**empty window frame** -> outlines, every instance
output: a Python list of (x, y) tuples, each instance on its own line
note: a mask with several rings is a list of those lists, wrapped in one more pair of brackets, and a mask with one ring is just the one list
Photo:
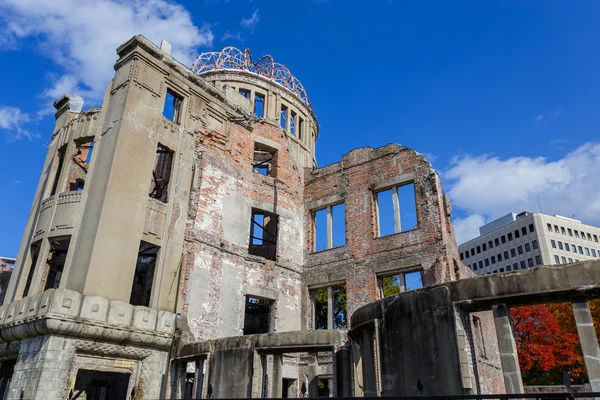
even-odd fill
[(129, 303), (135, 306), (144, 306), (149, 307), (150, 303), (153, 284), (159, 247), (150, 243), (141, 240), (138, 252)]
[(69, 163), (67, 178), (67, 186), (66, 190), (71, 191), (81, 191), (84, 187), (93, 151), (94, 142), (90, 139), (84, 139), (76, 142), (76, 149), (72, 159)]
[(53, 288), (58, 288), (61, 280), (70, 242), (70, 237), (63, 237), (61, 238), (50, 238), (49, 240), (50, 248), (46, 262), (40, 286), (44, 288), (43, 291)]
[(269, 333), (270, 329), (270, 322), (272, 301), (258, 298), (250, 296), (246, 296), (245, 303), (244, 323), (243, 334), (245, 335)]
[(31, 262), (30, 267), (27, 278), (22, 297), (25, 297), (29, 295), (29, 293), (34, 274), (38, 259), (41, 246), (41, 240), (31, 245), (30, 256)]
[(290, 111), (289, 130), (289, 131), (292, 135), (296, 135), (296, 121), (297, 115), (294, 111)]
[[(402, 186), (396, 186), (388, 190), (377, 192), (375, 201), (377, 218), (377, 236), (381, 237), (418, 228), (418, 222), (416, 210), (415, 191), (414, 184), (410, 183)], [(472, 255), (474, 255), (474, 249), (472, 249)]]
[(342, 246), (346, 244), (345, 206), (343, 202), (314, 212), (314, 223), (315, 227), (314, 238), (314, 251), (320, 251)]
[(276, 150), (255, 141), (252, 171), (260, 174), (266, 176), (275, 176)]
[(241, 89), (240, 87), (239, 92), (239, 94), (244, 97), (248, 99), (251, 99), (251, 91), (246, 89)]
[(331, 329), (342, 329), (347, 327), (347, 316), (346, 311), (347, 307), (346, 296), (346, 285), (337, 285), (328, 287), (315, 289), (313, 290), (314, 300), (314, 327), (316, 330)]
[[(423, 287), (423, 273), (421, 269), (407, 272), (403, 272), (392, 275), (381, 276), (379, 279), (379, 289), (381, 298), (391, 296), (406, 291), (418, 289)], [(476, 264), (473, 264), (474, 269), (477, 270)]]
[(168, 197), (168, 187), (171, 175), (173, 160), (173, 151), (159, 143), (156, 153), (155, 166), (153, 170), (149, 196), (164, 203), (167, 203)]
[(535, 258), (536, 265), (540, 265), (542, 264), (541, 257), (540, 255), (536, 255)]
[(305, 123), (303, 118), (299, 117), (298, 118), (298, 126), (297, 133), (298, 139), (303, 140), (304, 130)]
[(265, 211), (253, 209), (251, 214), (249, 254), (265, 257), (266, 258), (275, 261), (277, 256), (278, 218), (277, 214), (272, 213)]
[(254, 114), (258, 117), (262, 118), (264, 117), (265, 105), (265, 95), (257, 93), (255, 93), (254, 104)]
[(287, 130), (288, 128), (288, 107), (282, 104), (281, 106), (280, 115), (280, 127), (283, 129)]
[(174, 92), (170, 89), (167, 89), (163, 111), (163, 116), (171, 121), (175, 123), (180, 123), (182, 106), (183, 98)]
[(529, 233), (533, 233), (535, 230), (533, 222), (532, 224), (529, 224)]
[(56, 168), (54, 172), (54, 176), (50, 196), (55, 195), (57, 192), (59, 182), (61, 173), (63, 167), (66, 149), (66, 146), (59, 150), (58, 149), (57, 156), (58, 158), (56, 162), (57, 164)]

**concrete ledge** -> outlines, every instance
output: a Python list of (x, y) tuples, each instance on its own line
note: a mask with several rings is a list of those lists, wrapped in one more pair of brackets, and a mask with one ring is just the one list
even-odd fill
[(251, 348), (259, 352), (263, 352), (271, 354), (280, 353), (312, 351), (320, 351), (333, 350), (343, 346), (347, 340), (347, 330), (320, 330), (316, 331), (300, 331), (262, 334), (232, 337), (200, 342), (185, 344), (178, 349), (176, 358), (190, 358), (194, 356), (199, 356), (219, 350), (247, 348)]
[(123, 344), (134, 344), (165, 349), (171, 345), (175, 330), (175, 314), (163, 311), (158, 312), (147, 307), (134, 306), (121, 301), (111, 301), (98, 296), (86, 296), (74, 291), (63, 289), (50, 289), (42, 293), (38, 293), (13, 302), (9, 304), (0, 306), (0, 342), (10, 342), (47, 334), (53, 334), (101, 340)]
[[(444, 286), (449, 292), (451, 301), (460, 308), (470, 312), (490, 310), (493, 305), (502, 304), (509, 306), (565, 301), (575, 298), (582, 297), (593, 298), (600, 297), (600, 260), (592, 260), (559, 266), (544, 266), (524, 271), (505, 274), (497, 274), (463, 279), (417, 290), (421, 292), (431, 291)], [(351, 326), (355, 328), (381, 318), (384, 309), (392, 302), (401, 301), (405, 297), (410, 296), (411, 291), (377, 301), (366, 305), (357, 310), (351, 317)]]

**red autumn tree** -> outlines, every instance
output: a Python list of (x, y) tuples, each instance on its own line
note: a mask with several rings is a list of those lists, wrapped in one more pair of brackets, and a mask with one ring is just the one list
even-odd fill
[[(568, 373), (573, 383), (580, 383), (584, 370), (583, 359), (579, 346), (579, 339), (575, 330), (563, 328), (548, 305), (535, 305), (512, 308), (510, 312), (513, 325), (513, 329), (524, 383), (528, 385), (538, 385), (561, 384), (563, 371)], [(560, 310), (565, 320), (565, 325), (568, 325), (569, 316), (567, 310), (563, 306)], [(574, 321), (570, 326), (575, 327)]]

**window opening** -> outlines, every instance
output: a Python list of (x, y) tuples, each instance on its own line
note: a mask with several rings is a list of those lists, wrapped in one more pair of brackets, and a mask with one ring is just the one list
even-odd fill
[(265, 96), (261, 94), (255, 93), (254, 108), (254, 114), (258, 117), (264, 117)]
[(152, 174), (152, 178), (149, 196), (162, 202), (167, 204), (168, 196), (168, 187), (170, 179), (173, 159), (173, 151), (163, 145), (159, 144), (157, 148), (156, 155), (155, 166)]
[[(385, 297), (397, 294), (406, 291), (418, 289), (423, 287), (423, 281), (422, 270), (417, 270), (408, 272), (395, 274), (396, 275), (382, 276), (379, 280), (380, 297)], [(476, 262), (474, 265), (476, 270)]]
[(74, 155), (68, 166), (68, 175), (66, 187), (66, 190), (73, 191), (79, 191), (83, 190), (88, 172), (93, 150), (94, 142), (88, 139), (86, 140), (76, 142), (76, 150)]
[(255, 255), (261, 256), (271, 260), (276, 260), (277, 246), (277, 229), (278, 219), (276, 214), (260, 210), (252, 210), (251, 219), (250, 238), (249, 253)]
[(314, 290), (315, 294), (315, 330), (323, 330), (327, 329), (328, 307), (328, 288), (320, 288)]
[(251, 99), (251, 91), (246, 89), (241, 89), (240, 87), (239, 92), (239, 94), (248, 99)]
[(166, 95), (163, 110), (163, 116), (168, 119), (175, 123), (179, 123), (180, 121), (181, 107), (183, 98), (174, 92), (168, 88)]
[[(416, 229), (418, 225), (415, 196), (414, 183), (394, 187), (390, 189), (376, 193), (376, 202), (378, 222), (378, 236), (380, 237)], [(474, 249), (472, 249), (472, 255), (474, 255)]]
[(125, 399), (129, 395), (128, 390), (131, 374), (119, 372), (112, 372), (83, 369), (79, 369), (77, 373), (74, 388), (75, 393), (78, 394), (73, 398), (78, 398), (91, 400), (102, 399)]
[(300, 140), (303, 140), (304, 125), (304, 121), (300, 116), (298, 119), (298, 135), (297, 135)]
[(31, 251), (30, 249), (31, 259), (31, 263), (23, 293), (22, 297), (28, 296), (30, 288), (33, 278), (36, 266), (38, 259), (41, 246), (41, 240), (31, 245)]
[(49, 238), (50, 248), (46, 262), (43, 276), (40, 287), (43, 287), (45, 291), (52, 288), (57, 288), (59, 287), (67, 255), (70, 242), (70, 237), (64, 238)]
[(293, 111), (291, 111), (290, 114), (289, 128), (289, 132), (294, 135), (296, 135), (296, 116), (297, 114)]
[(129, 303), (135, 306), (141, 306), (150, 307), (150, 302), (156, 264), (159, 247), (150, 243), (141, 240), (138, 252), (133, 281)]
[(333, 397), (332, 389), (333, 385), (332, 384), (333, 382), (332, 378), (322, 377), (318, 377), (317, 388), (318, 386), (318, 393), (317, 397), (320, 398), (326, 398)]
[[(324, 288), (314, 289), (314, 326), (316, 330), (331, 329), (342, 329), (347, 327), (347, 319), (346, 310), (347, 306), (346, 295), (346, 285), (337, 285)], [(333, 305), (331, 310), (329, 304)], [(329, 322), (331, 319), (331, 327)]]
[(345, 207), (345, 203), (340, 203), (314, 212), (315, 230), (315, 251), (320, 251), (346, 245)]
[(62, 169), (64, 162), (65, 153), (66, 149), (63, 147), (62, 149), (58, 151), (58, 164), (54, 174), (54, 179), (50, 195), (55, 195), (57, 191), (60, 177)]
[(272, 301), (257, 298), (249, 296), (246, 296), (243, 334), (246, 335), (267, 333), (269, 332)]
[(287, 120), (288, 122), (288, 108), (284, 105), (282, 103), (280, 113), (280, 127), (283, 129), (287, 129), (288, 127)]
[(258, 173), (265, 176), (275, 176), (275, 166), (276, 150), (270, 148), (259, 143), (255, 142), (254, 148), (253, 165), (252, 169), (254, 173)]

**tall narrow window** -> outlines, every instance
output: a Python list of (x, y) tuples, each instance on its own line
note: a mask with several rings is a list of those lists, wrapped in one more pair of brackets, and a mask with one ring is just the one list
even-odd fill
[(345, 205), (346, 204), (341, 203), (314, 212), (315, 232), (315, 251), (319, 251), (346, 245)]
[(44, 287), (44, 291), (53, 288), (58, 288), (61, 280), (70, 242), (70, 237), (66, 237), (64, 238), (53, 238), (49, 239), (50, 244), (50, 248), (40, 286)]
[(347, 317), (346, 310), (347, 306), (346, 293), (346, 285), (337, 285), (324, 288), (314, 289), (314, 325), (315, 329), (342, 329), (347, 327)]
[(255, 143), (253, 161), (252, 168), (253, 172), (258, 173), (262, 175), (269, 176), (275, 176), (275, 172), (276, 150), (256, 142)]
[(143, 306), (150, 307), (150, 302), (153, 283), (154, 275), (159, 247), (145, 241), (141, 241), (137, 257), (135, 269), (130, 298), (130, 304), (137, 306)]
[(261, 94), (256, 93), (255, 95), (254, 106), (254, 114), (258, 117), (264, 117), (265, 96)]
[(26, 283), (24, 288), (22, 297), (28, 296), (30, 288), (33, 278), (36, 266), (38, 259), (41, 246), (41, 240), (31, 245), (30, 256), (31, 254), (31, 262)]
[(297, 114), (293, 111), (292, 112), (291, 110), (290, 115), (289, 131), (292, 135), (296, 135), (296, 118)]
[(400, 186), (387, 190), (376, 193), (376, 202), (378, 222), (378, 236), (380, 237), (416, 229), (418, 224), (416, 210), (414, 184), (412, 183), (406, 185)]
[(168, 187), (170, 179), (173, 159), (173, 151), (164, 146), (159, 144), (157, 148), (155, 166), (152, 175), (152, 179), (149, 196), (162, 202), (167, 204), (168, 196)]
[(181, 107), (183, 98), (174, 92), (168, 88), (166, 95), (163, 110), (163, 116), (168, 119), (175, 123), (180, 123), (181, 111)]
[(300, 117), (298, 119), (298, 131), (297, 133), (298, 139), (303, 140), (304, 128), (304, 119)]
[(93, 151), (93, 139), (84, 139), (76, 142), (76, 150), (74, 155), (68, 166), (67, 183), (67, 190), (72, 191), (79, 191), (83, 190), (87, 176)]
[(60, 178), (60, 177), (64, 162), (66, 148), (64, 147), (60, 150), (59, 150), (57, 154), (58, 158), (56, 170), (55, 169), (52, 187), (50, 195), (56, 195)]
[(278, 218), (276, 214), (265, 211), (257, 210), (252, 210), (250, 229), (250, 238), (249, 253), (255, 255), (261, 256), (271, 260), (276, 260), (277, 250), (277, 238)]
[(315, 324), (315, 330), (323, 330), (327, 329), (328, 317), (328, 288), (320, 288), (314, 290), (315, 302), (314, 310)]
[(288, 107), (282, 104), (281, 106), (280, 115), (280, 127), (287, 130), (288, 128)]
[(268, 333), (270, 329), (270, 318), (272, 301), (257, 298), (249, 296), (246, 296), (243, 334), (246, 335)]

